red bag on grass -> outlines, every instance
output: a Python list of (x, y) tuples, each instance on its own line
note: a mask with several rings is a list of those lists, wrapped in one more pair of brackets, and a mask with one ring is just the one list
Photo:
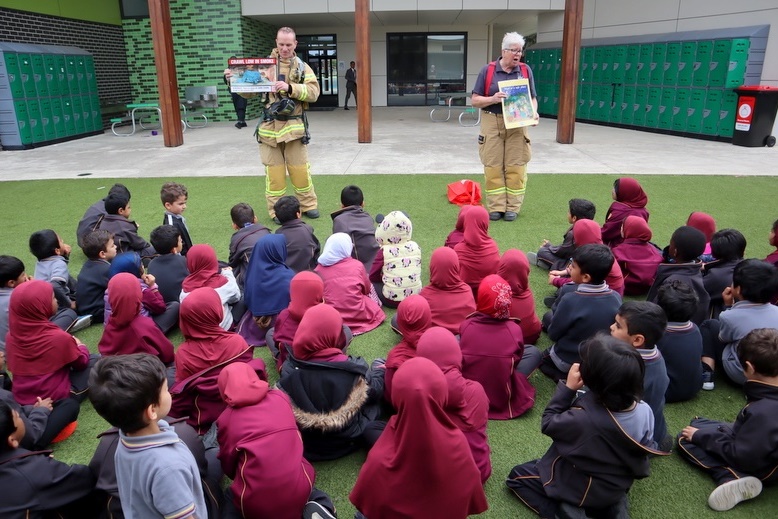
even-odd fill
[(447, 189), (447, 194), (449, 202), (460, 206), (467, 205), (479, 205), (482, 197), (480, 183), (468, 179), (464, 179), (459, 181), (448, 184)]

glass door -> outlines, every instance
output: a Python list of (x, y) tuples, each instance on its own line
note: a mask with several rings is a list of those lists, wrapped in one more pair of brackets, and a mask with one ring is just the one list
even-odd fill
[(310, 106), (314, 108), (338, 108), (338, 77), (336, 35), (317, 35), (315, 36), (297, 36), (298, 42), (296, 51), (298, 56), (310, 66), (316, 75), (321, 89), (319, 99)]

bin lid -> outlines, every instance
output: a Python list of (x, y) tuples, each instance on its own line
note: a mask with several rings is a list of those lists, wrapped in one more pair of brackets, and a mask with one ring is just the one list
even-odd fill
[(778, 92), (778, 86), (754, 85), (750, 85), (748, 86), (741, 86), (736, 88), (735, 91), (758, 92)]

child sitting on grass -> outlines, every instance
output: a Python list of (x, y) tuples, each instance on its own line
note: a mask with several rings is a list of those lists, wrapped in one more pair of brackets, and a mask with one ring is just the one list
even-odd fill
[(642, 295), (647, 293), (654, 281), (658, 267), (662, 260), (662, 251), (651, 242), (652, 232), (646, 221), (639, 216), (631, 215), (624, 220), (622, 231), (623, 242), (612, 248), (614, 257), (621, 270), (624, 281), (624, 295)]
[(117, 255), (113, 237), (108, 231), (102, 230), (91, 231), (82, 241), (82, 249), (87, 258), (79, 274), (77, 282), (76, 300), (77, 310), (80, 315), (90, 315), (93, 323), (102, 323), (104, 319), (105, 308), (104, 295), (108, 284), (110, 267), (110, 263)]
[(714, 233), (710, 242), (711, 252), (714, 259), (703, 264), (703, 284), (710, 297), (709, 317), (715, 319), (724, 309), (722, 292), (732, 284), (732, 276), (735, 266), (743, 259), (747, 244), (746, 239), (741, 232), (735, 229), (723, 229)]
[(421, 273), (421, 250), (418, 244), (412, 240), (412, 224), (410, 218), (404, 213), (400, 211), (393, 211), (386, 215), (375, 230), (375, 239), (380, 247), (369, 272), (371, 281), (383, 305), (394, 309), (406, 298), (420, 292), (422, 288)]
[(259, 239), (271, 233), (266, 226), (259, 223), (252, 207), (246, 203), (239, 203), (232, 207), (230, 211), (232, 226), (235, 231), (230, 239), (228, 264), (233, 269), (233, 273), (240, 288), (244, 288), (245, 281), (244, 276), (254, 246)]
[(464, 214), (464, 239), (453, 248), (459, 257), (461, 279), (470, 286), (476, 297), (481, 282), (487, 275), (496, 274), (500, 259), (499, 247), (494, 239), (488, 235), (490, 216), (483, 206), (474, 206)]
[(545, 239), (537, 253), (529, 252), (527, 256), (530, 263), (547, 270), (561, 270), (567, 267), (575, 247), (573, 236), (573, 226), (575, 222), (582, 219), (593, 220), (596, 213), (596, 208), (594, 204), (588, 200), (582, 199), (571, 199), (568, 203), (569, 208), (567, 216), (569, 227), (563, 236), (563, 242), (559, 245), (552, 245), (549, 240)]
[(179, 301), (183, 281), (189, 274), (185, 257), (181, 255), (182, 241), (179, 231), (173, 225), (160, 225), (151, 232), (150, 241), (159, 254), (148, 264), (148, 273), (154, 277), (161, 295), (166, 304)]
[(136, 222), (129, 219), (132, 211), (129, 195), (124, 195), (118, 192), (109, 194), (105, 201), (105, 210), (107, 214), (100, 221), (97, 228), (107, 230), (113, 234), (118, 253), (135, 251), (143, 258), (150, 258), (157, 253), (151, 245), (138, 235), (139, 226)]
[(525, 344), (536, 344), (541, 332), (541, 323), (536, 313), (533, 294), (529, 284), (530, 265), (527, 256), (521, 251), (517, 249), (508, 249), (501, 258), (497, 274), (507, 281), (511, 288), (511, 302), (510, 317), (517, 319), (523, 334)]
[(313, 270), (316, 266), (320, 251), (320, 243), (316, 237), (313, 228), (301, 219), (300, 201), (294, 196), (283, 196), (275, 203), (274, 210), (276, 214), (275, 218), (281, 226), (275, 233), (283, 235), (286, 239), (286, 246), (287, 252), (286, 265), (296, 273), (306, 270)]
[(183, 257), (193, 245), (183, 213), (187, 208), (188, 191), (184, 185), (174, 182), (165, 182), (162, 187), (160, 194), (161, 200), (165, 209), (163, 220), (163, 225), (172, 225), (178, 230), (182, 239), (182, 248), (180, 252)]
[[(29, 243), (30, 252), (37, 258), (33, 279), (42, 280), (50, 283), (53, 287), (58, 306), (58, 313), (54, 321), (65, 324), (64, 329), (71, 329), (71, 325), (76, 321), (76, 279), (71, 276), (68, 269), (68, 264), (71, 247), (63, 242), (60, 236), (52, 230), (46, 229), (34, 233), (30, 236)], [(79, 324), (79, 329), (87, 327), (91, 324), (91, 318), (84, 317)]]
[(644, 364), (638, 351), (621, 341), (603, 334), (599, 334), (581, 344), (581, 363), (573, 363), (564, 383), (560, 381), (542, 416), (541, 431), (554, 441), (543, 457), (514, 467), (505, 483), (527, 507), (543, 518), (562, 517), (628, 517), (627, 494), (635, 479), (648, 477), (650, 473), (649, 455), (667, 454), (657, 451), (653, 436), (654, 424), (651, 408), (642, 400), (643, 390)]
[(105, 209), (105, 199), (112, 194), (116, 193), (125, 197), (130, 201), (131, 195), (127, 187), (119, 183), (115, 183), (109, 190), (105, 198), (99, 200), (90, 206), (85, 212), (78, 224), (76, 233), (78, 246), (83, 246), (83, 238), (90, 232), (100, 228), (100, 223), (107, 213)]
[(730, 424), (697, 417), (680, 433), (678, 441), (678, 453), (691, 464), (707, 472), (715, 481), (716, 487), (709, 496), (708, 504), (714, 511), (727, 511), (742, 501), (756, 497), (761, 493), (763, 484), (773, 484), (778, 478), (778, 423), (775, 418), (778, 413), (778, 330), (771, 328), (759, 328), (751, 331), (740, 341), (737, 354), (746, 378), (744, 389), (748, 403), (739, 413), (734, 423)]
[(345, 233), (350, 236), (354, 245), (352, 256), (363, 264), (367, 272), (369, 273), (379, 248), (375, 238), (375, 227), (372, 216), (364, 210), (364, 194), (358, 186), (348, 185), (341, 192), (341, 209), (332, 213), (333, 227), (332, 233)]
[(224, 311), (221, 327), (226, 330), (230, 330), (234, 322), (242, 316), (242, 312), (238, 315), (233, 315), (233, 309), (241, 300), (241, 293), (231, 269), (227, 268), (220, 269), (215, 250), (210, 245), (204, 244), (193, 245), (186, 258), (189, 275), (182, 281), (182, 289), (179, 300), (182, 301), (195, 289), (208, 286), (215, 289), (221, 299)]
[(460, 273), (459, 259), (454, 249), (444, 246), (434, 250), (430, 258), (429, 271), (429, 285), (422, 288), (420, 295), (426, 299), (430, 307), (431, 313), (432, 325), (443, 327), (454, 334), (458, 334), (462, 322), (476, 310), (475, 301), (472, 290), (461, 278)]
[(387, 401), (391, 403), (391, 385), (393, 377), (399, 367), (406, 361), (417, 355), (416, 348), (419, 338), (431, 325), (431, 311), (426, 299), (418, 295), (414, 295), (407, 298), (400, 303), (396, 316), (397, 320), (396, 330), (403, 339), (389, 351), (386, 361), (385, 384), (384, 394)]
[(702, 212), (692, 212), (687, 220), (686, 225), (694, 228), (702, 232), (706, 240), (706, 245), (700, 259), (703, 263), (711, 261), (714, 259), (711, 249), (711, 241), (713, 236), (716, 231), (716, 223), (714, 218), (709, 214)]
[(773, 224), (771, 230), (769, 234), (769, 245), (777, 249), (771, 253), (766, 257), (764, 261), (771, 263), (778, 266), (778, 219)]
[(444, 242), (444, 247), (453, 248), (464, 239), (464, 231), (465, 215), (473, 206), (469, 205), (465, 205), (460, 208), (455, 225), (455, 229), (451, 231)]
[(606, 213), (606, 219), (601, 229), (602, 241), (611, 248), (622, 242), (621, 229), (625, 218), (630, 215), (635, 215), (649, 221), (649, 213), (645, 208), (648, 202), (648, 198), (637, 180), (629, 177), (624, 177), (614, 181), (612, 193), (613, 202)]

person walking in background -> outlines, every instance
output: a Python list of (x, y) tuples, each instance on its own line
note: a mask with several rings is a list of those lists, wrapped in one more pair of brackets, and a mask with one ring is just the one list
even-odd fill
[[(231, 91), (229, 78), (225, 73), (223, 79), (230, 92), (237, 119), (235, 126), (236, 128), (241, 129), (247, 126), (245, 118), (248, 100), (237, 93)], [(228, 59), (237, 59), (237, 56), (232, 56)]]
[(349, 111), (348, 102), (353, 93), (355, 103), (355, 107), (357, 103), (357, 86), (356, 77), (355, 62), (351, 60), (350, 64), (350, 68), (346, 71), (345, 75), (346, 83), (346, 96), (344, 104), (344, 109)]

